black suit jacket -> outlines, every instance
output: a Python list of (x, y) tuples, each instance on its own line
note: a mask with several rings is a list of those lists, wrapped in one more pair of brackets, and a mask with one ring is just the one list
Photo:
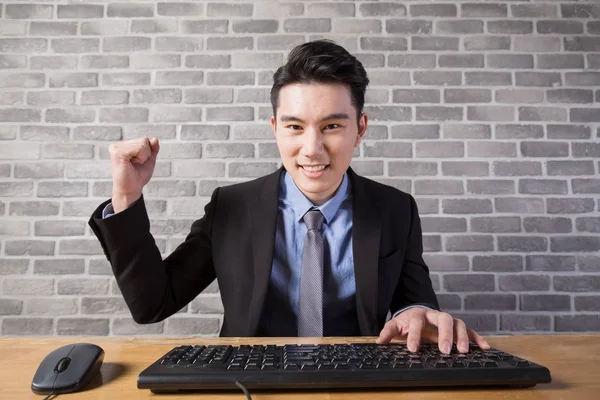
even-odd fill
[[(224, 308), (224, 318), (220, 336), (256, 336), (271, 273), (282, 168), (274, 173), (251, 181), (216, 189), (205, 209), (205, 215), (194, 222), (185, 241), (163, 260), (151, 234), (143, 197), (126, 210), (106, 219), (102, 219), (102, 210), (110, 200), (98, 206), (88, 223), (98, 238), (111, 265), (119, 287), (135, 321), (142, 324), (160, 321), (174, 314), (191, 301), (217, 278)], [(422, 233), (416, 204), (412, 196), (396, 189), (359, 176), (349, 168), (353, 197), (353, 219), (352, 234), (355, 269), (357, 318), (362, 335), (377, 336), (383, 327), (389, 309), (393, 312), (407, 305), (420, 304), (439, 309), (427, 267), (422, 257)]]

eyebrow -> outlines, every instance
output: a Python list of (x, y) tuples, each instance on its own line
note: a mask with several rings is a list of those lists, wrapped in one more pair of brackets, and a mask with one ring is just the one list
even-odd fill
[[(345, 113), (334, 113), (324, 117), (321, 121), (323, 121), (335, 119), (343, 119), (348, 120), (351, 118)], [(287, 115), (282, 115), (280, 118), (281, 122), (285, 122), (296, 121), (303, 123), (306, 123), (301, 118), (293, 116)]]

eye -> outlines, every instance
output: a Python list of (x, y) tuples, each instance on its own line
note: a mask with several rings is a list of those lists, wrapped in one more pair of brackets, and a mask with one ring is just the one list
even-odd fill
[(286, 127), (293, 130), (298, 130), (302, 129), (302, 127), (298, 125), (290, 125)]
[(335, 129), (340, 128), (340, 125), (336, 124), (329, 124), (324, 128), (329, 129)]

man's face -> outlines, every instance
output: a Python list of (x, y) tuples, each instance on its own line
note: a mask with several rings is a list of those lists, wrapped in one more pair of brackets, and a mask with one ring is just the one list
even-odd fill
[(304, 83), (285, 85), (279, 92), (279, 104), (277, 110), (277, 122), (273, 116), (270, 121), (284, 166), (302, 193), (316, 205), (321, 205), (333, 196), (350, 164), (354, 150), (360, 143), (367, 126), (367, 116), (363, 113), (357, 126), (356, 109), (351, 102), (351, 91), (342, 84)]

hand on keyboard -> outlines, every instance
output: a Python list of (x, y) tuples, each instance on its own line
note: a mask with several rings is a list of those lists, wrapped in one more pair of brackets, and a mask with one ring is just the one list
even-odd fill
[(456, 343), (458, 350), (463, 353), (469, 352), (469, 341), (473, 341), (482, 349), (486, 350), (491, 347), (483, 338), (472, 329), (466, 327), (464, 321), (453, 317), (448, 313), (417, 307), (406, 310), (386, 323), (377, 340), (378, 344), (388, 343), (393, 339), (406, 339), (409, 351), (417, 352), (422, 338), (432, 342), (437, 342), (441, 352), (449, 354), (453, 343)]

